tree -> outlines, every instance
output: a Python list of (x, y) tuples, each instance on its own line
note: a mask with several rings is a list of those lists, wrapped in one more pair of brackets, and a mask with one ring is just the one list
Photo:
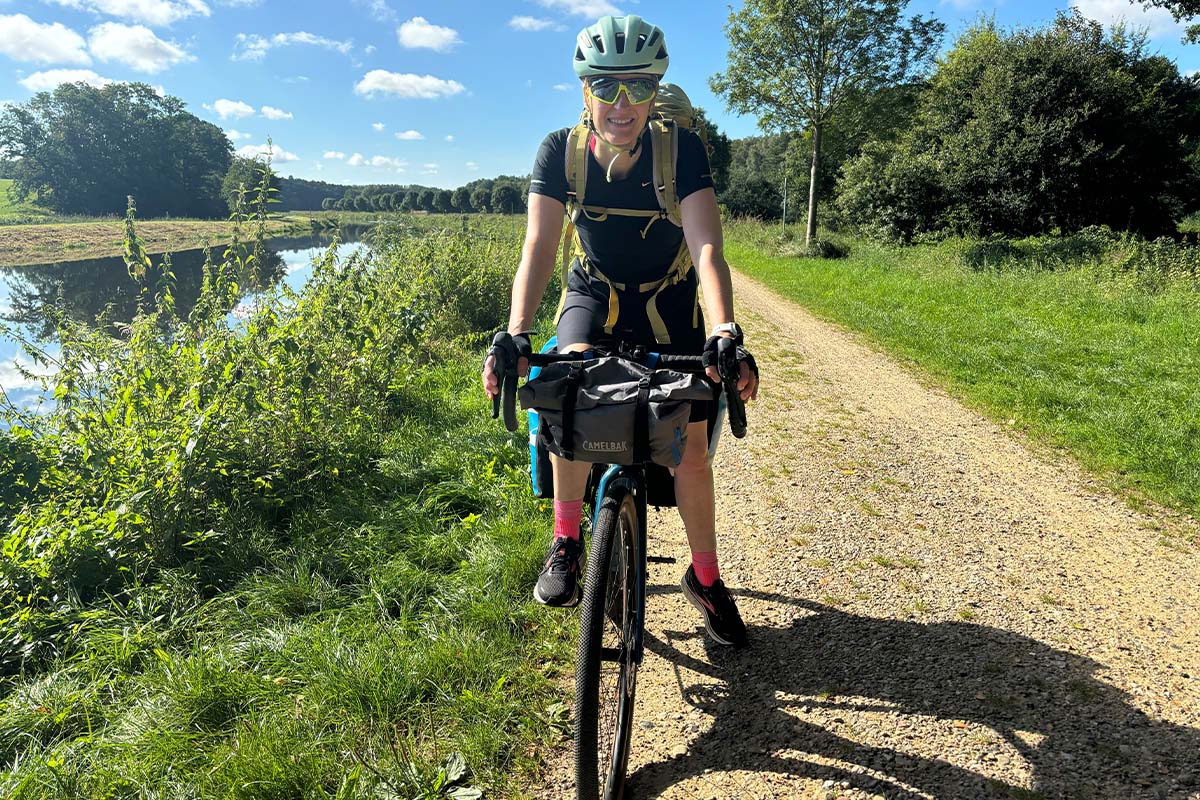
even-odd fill
[(1119, 28), (1108, 35), (1102, 26), (1075, 13), (1061, 15), (1047, 28), (1005, 32), (986, 22), (965, 33), (945, 57), (921, 98), (913, 126), (894, 142), (869, 147), (846, 167), (838, 204), (851, 222), (897, 239), (918, 233), (945, 231), (975, 235), (1027, 235), (1102, 225), (1152, 236), (1173, 232), (1176, 221), (1200, 205), (1200, 175), (1197, 171), (1196, 143), (1200, 138), (1200, 84), (1181, 76), (1175, 64), (1161, 55), (1146, 55), (1144, 35), (1130, 36)]
[(520, 191), (513, 185), (506, 183), (497, 183), (492, 191), (491, 206), (494, 212), (509, 214), (516, 213), (521, 205)]
[[(262, 171), (270, 169), (265, 160), (235, 156), (222, 182), (221, 193), (228, 208), (232, 212), (235, 206), (239, 190), (245, 190), (245, 202), (252, 200), (262, 180)], [(271, 170), (269, 186), (277, 190), (280, 188), (280, 178)]]
[(411, 190), (404, 194), (400, 207), (401, 211), (408, 212), (415, 211), (418, 207), (419, 197), (417, 191)]
[(491, 187), (481, 186), (476, 187), (470, 194), (471, 204), (478, 213), (486, 213), (491, 210), (491, 198), (492, 194)]
[[(1200, 0), (1142, 0), (1142, 4), (1147, 8), (1157, 7), (1169, 10), (1177, 21), (1193, 20), (1200, 16)], [(1184, 41), (1192, 43), (1200, 42), (1200, 23), (1193, 23), (1188, 26), (1185, 33)]]
[(369, 198), (364, 195), (356, 195), (353, 200), (353, 207), (355, 211), (368, 211), (371, 207)]
[(325, 197), (322, 201), (321, 208), (326, 211), (335, 209), (336, 198), (329, 197)]
[(453, 196), (451, 190), (442, 189), (437, 191), (435, 201), (435, 207), (438, 212), (443, 213), (449, 213), (455, 210), (452, 200)]
[(418, 208), (427, 212), (432, 213), (434, 208), (436, 193), (434, 189), (422, 189), (418, 195)]
[(901, 14), (909, 0), (746, 0), (741, 10), (731, 14), (725, 28), (730, 45), (727, 70), (710, 78), (712, 90), (725, 98), (729, 110), (756, 114), (764, 130), (811, 130), (811, 163), (806, 241), (815, 237), (822, 134), (844, 109), (850, 97), (906, 82), (926, 68), (943, 35), (944, 25), (935, 19), (916, 16), (904, 20)]
[(694, 126), (697, 131), (703, 130), (707, 139), (707, 143), (710, 150), (709, 159), (714, 185), (714, 189), (717, 194), (722, 193), (728, 184), (732, 155), (731, 142), (727, 135), (721, 132), (707, 117), (705, 111), (697, 106), (695, 110), (695, 119)]
[(721, 196), (721, 200), (731, 214), (738, 216), (747, 216), (762, 219), (778, 219), (781, 213), (781, 198), (775, 183), (761, 176), (749, 175), (740, 175), (734, 178)]
[(474, 210), (471, 203), (470, 191), (465, 187), (459, 187), (452, 193), (452, 204), (454, 209), (462, 213), (470, 213)]
[(123, 214), (127, 195), (135, 195), (139, 211), (143, 216), (182, 215), (206, 217), (224, 216), (227, 210), (220, 188), (232, 161), (232, 146), (222, 129), (187, 112), (184, 103), (174, 96), (162, 96), (145, 83), (110, 83), (100, 89), (83, 83), (66, 83), (49, 92), (40, 92), (25, 104), (7, 104), (0, 113), (0, 152), (15, 160), (13, 191), (19, 200), (34, 196), (38, 204), (61, 213), (98, 214)]

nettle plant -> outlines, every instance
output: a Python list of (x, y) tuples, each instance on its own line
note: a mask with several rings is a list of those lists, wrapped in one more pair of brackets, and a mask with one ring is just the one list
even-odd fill
[(407, 411), (406, 391), (419, 367), (499, 324), (499, 292), (512, 275), (494, 267), (515, 251), (514, 237), (452, 231), (384, 230), (374, 236), (371, 250), (338, 260), (336, 240), (313, 264), (312, 277), (300, 292), (281, 285), (250, 296), (245, 290), (274, 269), (266, 241), (267, 210), (273, 198), (268, 164), (253, 192), (239, 191), (231, 215), (233, 236), (219, 257), (207, 253), (200, 298), (185, 319), (176, 312), (170, 257), (153, 262), (137, 234), (133, 200), (126, 218), (126, 265), (143, 287), (139, 311), (132, 320), (84, 324), (59, 316), (57, 354), (29, 339), (21, 342), (34, 363), (54, 371), (41, 384), (54, 401), (48, 413), (35, 413), (8, 402), (0, 409), (8, 428), (0, 434), (0, 507), (6, 526), (0, 556), (0, 672), (12, 672), (69, 649), (71, 623), (99, 595), (117, 596), (166, 568), (183, 570), (206, 592), (218, 591), (256, 565), (299, 507), (371, 466), (390, 423)]

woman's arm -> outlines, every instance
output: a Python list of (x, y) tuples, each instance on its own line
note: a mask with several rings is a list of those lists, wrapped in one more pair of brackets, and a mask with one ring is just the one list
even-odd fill
[[(512, 285), (510, 313), (507, 329), (511, 334), (526, 333), (531, 329), (532, 323), (556, 264), (565, 208), (562, 202), (540, 194), (530, 193), (528, 199), (527, 228), (520, 262)], [(490, 354), (485, 360), (481, 377), (484, 390), (490, 399), (499, 393), (499, 383), (492, 369), (495, 360)], [(522, 357), (518, 362), (518, 374), (525, 376), (528, 372), (528, 360)]]
[(513, 281), (508, 331), (515, 334), (529, 331), (550, 279), (556, 266), (565, 210), (564, 204), (553, 198), (531, 192), (528, 197), (527, 228), (520, 262)]
[[(684, 235), (696, 269), (707, 308), (707, 315), (712, 325), (734, 322), (733, 293), (730, 271), (723, 253), (723, 237), (719, 210), (714, 189), (710, 187), (693, 192), (683, 199), (680, 205), (682, 216)], [(739, 384), (743, 400), (756, 398), (759, 380), (752, 374), (747, 364), (742, 362)], [(713, 381), (719, 380), (714, 367), (709, 367), (708, 374)]]
[(723, 236), (715, 192), (711, 187), (692, 192), (680, 204), (684, 235), (699, 278), (710, 323), (715, 325), (734, 321), (733, 294), (729, 268), (723, 253)]

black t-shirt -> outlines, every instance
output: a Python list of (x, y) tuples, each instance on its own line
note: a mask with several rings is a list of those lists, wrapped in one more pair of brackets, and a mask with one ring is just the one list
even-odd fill
[[(591, 220), (581, 213), (576, 223), (584, 251), (595, 266), (612, 280), (624, 283), (641, 283), (662, 277), (677, 254), (683, 234), (682, 229), (666, 218), (653, 222), (643, 240), (642, 232), (650, 218), (611, 215), (603, 221)], [(605, 165), (599, 163), (589, 149), (584, 203), (590, 206), (657, 211), (659, 207), (652, 181), (652, 137), (648, 129), (642, 139), (643, 152), (629, 174), (610, 183), (605, 179)], [(570, 128), (563, 128), (548, 135), (540, 146), (532, 172), (530, 192), (554, 198), (566, 204), (568, 191), (565, 162), (565, 149)], [(702, 141), (693, 131), (681, 128), (679, 132), (678, 153), (676, 164), (676, 191), (680, 201), (695, 191), (713, 186), (710, 165)]]

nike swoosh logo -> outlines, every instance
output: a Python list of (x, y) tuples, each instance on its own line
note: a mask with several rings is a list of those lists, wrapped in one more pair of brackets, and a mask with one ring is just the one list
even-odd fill
[(646, 187), (651, 185), (651, 181), (644, 181), (646, 182), (642, 182), (641, 187)]

